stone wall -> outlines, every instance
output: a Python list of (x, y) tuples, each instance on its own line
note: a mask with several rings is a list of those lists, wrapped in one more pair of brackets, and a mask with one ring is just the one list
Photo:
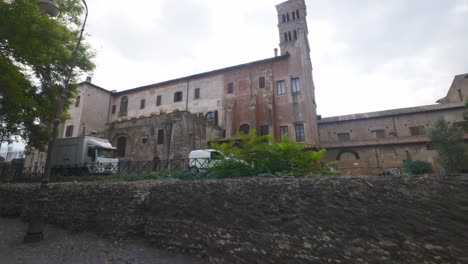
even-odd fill
[[(211, 263), (353, 263), (459, 263), (468, 260), (468, 239), (468, 175), (448, 177), (399, 177), (395, 178), (377, 177), (324, 178), (302, 179), (253, 179), (213, 181), (158, 183), (143, 182), (135, 183), (82, 183), (52, 184), (49, 215), (49, 222), (66, 227), (94, 230), (103, 235), (144, 237), (160, 248), (177, 250), (204, 256)], [(37, 186), (18, 184), (0, 185), (0, 216), (26, 216)]]

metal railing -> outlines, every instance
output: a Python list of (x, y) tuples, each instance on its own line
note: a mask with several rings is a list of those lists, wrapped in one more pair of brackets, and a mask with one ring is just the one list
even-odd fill
[[(171, 159), (169, 160), (149, 160), (144, 161), (122, 160), (117, 163), (90, 163), (59, 166), (54, 166), (51, 172), (52, 176), (103, 176), (117, 175), (122, 176), (138, 176), (151, 173), (155, 173), (163, 171), (170, 171), (168, 172), (187, 170), (191, 169), (197, 171), (211, 167), (217, 162), (209, 159)], [(44, 166), (25, 167), (21, 164), (7, 163), (0, 163), (0, 182), (19, 181), (31, 181), (35, 182), (40, 181), (44, 173)]]

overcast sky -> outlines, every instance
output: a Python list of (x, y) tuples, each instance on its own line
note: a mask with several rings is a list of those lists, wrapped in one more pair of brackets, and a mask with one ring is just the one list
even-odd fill
[[(455, 75), (468, 72), (468, 0), (372, 0), (306, 0), (308, 11), (309, 36), (318, 111), (323, 116), (330, 116), (430, 104), (445, 95)], [(122, 90), (266, 58), (273, 56), (273, 49), (278, 46), (279, 40), (275, 5), (282, 1), (264, 0), (238, 0), (234, 1), (196, 0), (135, 0), (131, 2), (120, 0), (89, 0), (89, 18), (86, 30), (90, 42), (97, 52), (96, 62), (97, 66), (93, 76), (93, 83), (110, 90)]]

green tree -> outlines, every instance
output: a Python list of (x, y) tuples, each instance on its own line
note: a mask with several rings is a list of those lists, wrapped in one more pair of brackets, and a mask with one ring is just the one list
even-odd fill
[(435, 123), (434, 128), (429, 131), (429, 137), (433, 146), (438, 153), (441, 162), (441, 166), (449, 173), (460, 172), (463, 168), (466, 162), (466, 158), (464, 140), (464, 133), (463, 129), (455, 125), (456, 124), (448, 125), (447, 123), (443, 118), (439, 118)]
[(257, 175), (267, 173), (290, 173), (303, 176), (321, 174), (329, 174), (328, 164), (321, 162), (326, 150), (314, 151), (306, 150), (306, 145), (301, 143), (290, 141), (286, 135), (279, 143), (271, 135), (259, 136), (258, 137), (255, 130), (250, 130), (247, 135), (240, 133), (238, 134), (239, 140), (236, 142), (232, 141), (224, 145), (212, 144), (212, 147), (221, 151), (228, 155), (244, 161), (250, 166), (250, 175)]
[[(92, 70), (94, 66), (91, 60), (93, 53), (87, 45), (80, 45), (75, 60), (71, 57), (77, 41), (80, 24), (80, 16), (83, 11), (82, 7), (72, 0), (56, 0), (61, 10), (61, 15), (57, 18), (51, 18), (46, 15), (41, 14), (38, 8), (38, 0), (0, 0), (0, 142), (11, 140), (12, 136), (21, 136), (31, 147), (42, 149), (50, 139), (52, 123), (55, 115), (61, 90), (64, 86), (69, 72), (74, 64), (77, 68), (71, 78), (73, 84), (76, 80), (76, 76)], [(65, 110), (69, 106), (76, 89), (76, 85), (70, 85)]]

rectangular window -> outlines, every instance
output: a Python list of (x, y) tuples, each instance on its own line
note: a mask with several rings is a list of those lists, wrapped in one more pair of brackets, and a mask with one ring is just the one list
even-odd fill
[(157, 140), (157, 144), (164, 144), (164, 131), (163, 129), (159, 129), (158, 131)]
[(424, 126), (418, 126), (414, 127), (410, 127), (409, 129), (410, 129), (411, 136), (425, 135), (425, 130)]
[(265, 76), (264, 78), (263, 76), (259, 78), (259, 88), (265, 88)]
[(286, 135), (288, 135), (288, 126), (280, 126), (280, 135), (281, 139)]
[(146, 144), (148, 141), (148, 136), (143, 136), (142, 139), (142, 144)]
[(66, 127), (66, 130), (65, 137), (71, 137), (73, 136), (73, 132), (74, 126), (72, 125), (70, 125)]
[(156, 99), (156, 106), (160, 106), (161, 105), (162, 97), (161, 95), (158, 95)]
[(350, 134), (347, 132), (343, 132), (345, 133), (337, 133), (339, 143), (340, 142), (345, 142), (350, 141)]
[(174, 95), (174, 102), (178, 102), (182, 101), (183, 97), (183, 94), (180, 90), (179, 92), (175, 92)]
[(196, 99), (200, 98), (200, 88), (195, 88), (194, 93), (194, 98)]
[(300, 84), (300, 79), (298, 78), (293, 78), (292, 81), (291, 86), (292, 84), (292, 94), (296, 94), (300, 93), (301, 89)]
[(269, 126), (267, 125), (263, 125), (265, 126), (260, 126), (260, 136), (268, 135), (269, 133)]
[(116, 105), (113, 105), (112, 108), (112, 114), (115, 114), (116, 112)]
[(278, 81), (277, 84), (277, 95), (283, 95), (286, 93), (285, 89), (286, 91), (285, 85), (285, 81)]
[(234, 85), (231, 81), (230, 83), (228, 83), (227, 89), (227, 93), (232, 94), (234, 89)]
[(372, 130), (371, 133), (372, 134), (372, 138), (384, 138), (385, 136), (385, 130), (383, 129), (379, 129), (381, 130)]
[(80, 98), (82, 97), (78, 96), (77, 96), (75, 104), (75, 107), (78, 107), (80, 103)]
[(301, 141), (305, 141), (304, 125), (302, 124), (297, 124), (295, 125), (296, 141), (301, 142)]
[(140, 102), (140, 109), (144, 109), (145, 107), (145, 99), (142, 99)]

